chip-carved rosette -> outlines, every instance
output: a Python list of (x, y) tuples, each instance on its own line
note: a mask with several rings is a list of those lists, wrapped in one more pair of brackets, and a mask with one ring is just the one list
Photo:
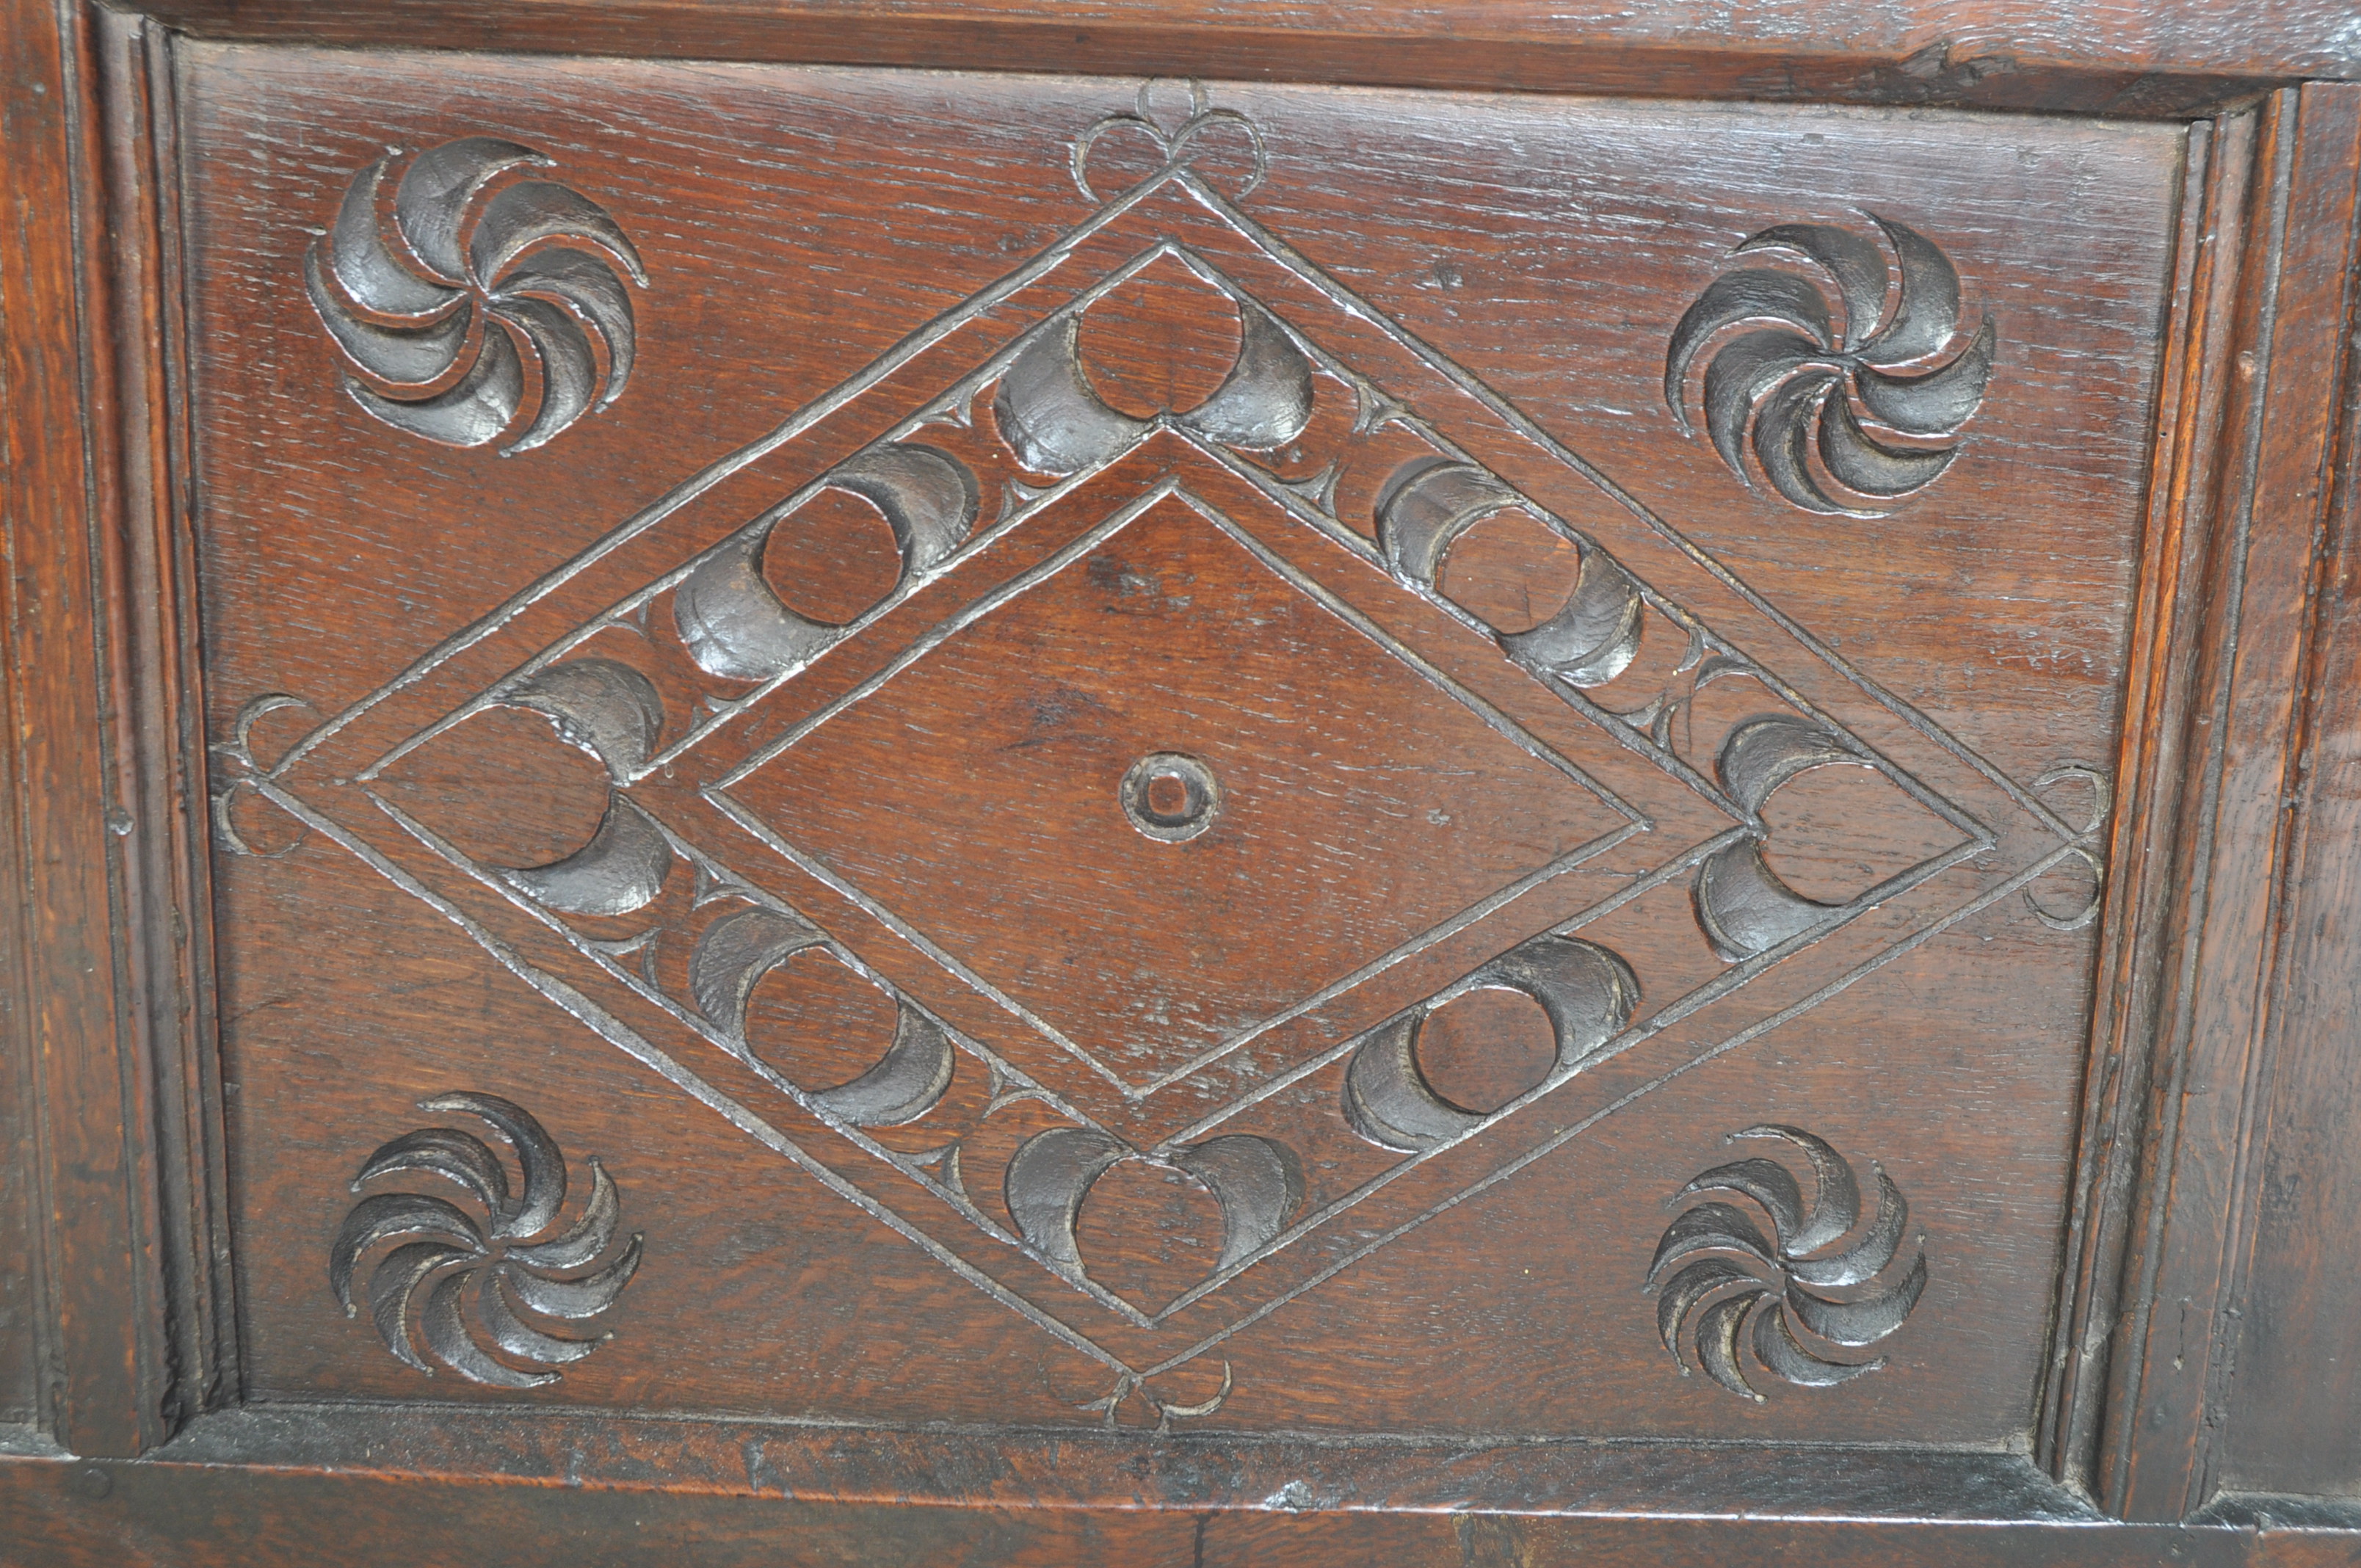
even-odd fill
[[(1180, 166), (1111, 201), (1072, 237), (749, 448), (721, 461), (302, 742), (254, 786), (442, 910), (560, 1006), (1046, 1330), (1133, 1378), (1177, 1367), (1475, 1188), (1562, 1143), (1633, 1093), (1759, 1033), (2087, 849), (2097, 824), (2070, 821), (1902, 705), (1458, 369), (1419, 346)], [(1872, 769), (1955, 834), (1950, 845), (1784, 940), (1715, 960), (1699, 950), (1690, 879), (1702, 860), (1749, 842), (1759, 802), (1628, 715), (1652, 694), (1543, 681), (1337, 516), (1311, 485), (1162, 421), (1105, 466), (989, 488), (965, 541), (895, 590), (804, 666), (667, 694), (664, 724), (615, 775), (616, 795), (664, 845), (664, 890), (630, 909), (643, 929), (691, 935), (701, 898), (769, 908), (814, 923), (847, 960), (948, 1031), (957, 1070), (1147, 1154), (1173, 1153), (1221, 1136), (1265, 1137), (1335, 1173), (1312, 1181), (1277, 1237), (1169, 1304), (1128, 1303), (1015, 1245), (984, 1174), (917, 1159), (751, 1062), (642, 967), (632, 942), (571, 919), (376, 801), (369, 785), (408, 751), (570, 662), (602, 656), (623, 622), (663, 627), (668, 596), (739, 537), (880, 446), (961, 439), (1017, 356), (1136, 271), (1174, 255), (1245, 309), (1268, 312), (1326, 381), (1359, 398), (1359, 422), (1401, 425), (1439, 456), (1480, 466), (1532, 510), (1576, 530), (1642, 586), (1648, 610), (1742, 664), (1773, 708), (1844, 740), (1844, 760)], [(783, 740), (979, 597), (1147, 514), (1180, 506), (1402, 643), (1580, 770), (1616, 803), (1614, 828), (1566, 847), (1568, 863), (1481, 919), (1415, 948), (1336, 997), (1235, 1047), (1223, 1091), (1187, 1088), (1209, 1059), (1159, 1083), (1077, 1070), (1072, 1056), (823, 876), (740, 797)], [(1343, 1115), (1286, 1113), (1279, 1096), (1341, 1105), (1352, 1052), (1373, 1031), (1529, 938), (1570, 931), (1629, 961), (1644, 996), (1631, 1024), (1593, 1058), (1436, 1146), (1406, 1154), (1356, 1140)]]

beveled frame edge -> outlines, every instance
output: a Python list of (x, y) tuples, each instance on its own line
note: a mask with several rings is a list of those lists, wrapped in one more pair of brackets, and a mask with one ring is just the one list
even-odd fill
[(2256, 115), (2227, 117), (2213, 127), (2175, 334), (2151, 479), (2151, 532), (2135, 636), (2137, 651), (2118, 775), (2123, 780), (2068, 1260), (2042, 1434), (2045, 1462), (2122, 1518), (2169, 1520), (2198, 1513), (2211, 1498), (2225, 1376), (2236, 1359), (2241, 1257), (2253, 1216), (2256, 1113), (2266, 1102), (2300, 764), (2306, 747), (2302, 676), (2315, 635), (2342, 402), (2349, 386), (2361, 168), (2361, 87), (2317, 83), (2275, 93)]
[(2246, 336), (2239, 293), (2253, 210), (2272, 186), (2267, 171), (2257, 194), (2257, 138), (2275, 104), (2191, 126), (2186, 155), (2148, 476), (2147, 509), (2125, 689), (2125, 721), (2115, 769), (2115, 798), (2072, 1201), (2035, 1452), (2053, 1474), (2089, 1491), (2103, 1490), (2100, 1454), (2118, 1321), (2139, 1306), (2124, 1295), (2130, 1216), (2141, 1186), (2150, 1110), (2151, 1077), (2170, 955), (2189, 943), (2176, 928), (2190, 852), (2179, 837), (2203, 838), (2207, 801), (2191, 798), (2190, 729), (2202, 686), (2219, 676), (2224, 648), (2235, 648), (2235, 617), (2207, 619), (2222, 585), (2208, 579), (2232, 380), (2232, 356)]
[[(194, 586), (172, 387), (180, 355), (169, 62), (176, 0), (135, 12), (89, 0), (0, 0), (0, 12), (39, 55), (7, 82), (11, 155), (0, 188), (21, 234), (55, 192), (72, 191), (72, 227), (0, 263), (11, 380), (6, 427), (14, 452), (36, 445), (46, 467), (9, 467), (8, 752), (24, 894), (12, 952), (42, 1124), (42, 1190), (49, 1213), (46, 1421), (62, 1442), (84, 1454), (133, 1454), (157, 1446), (187, 1417), (237, 1403), (213, 1040)], [(2194, 981), (2164, 997), (2167, 974), (2268, 970), (2270, 928), (2142, 917), (2172, 905), (2182, 868), (2224, 862), (2224, 904), (2275, 899), (2283, 833), (2269, 828), (2259, 861), (2220, 839), (2223, 790), (2184, 762), (2193, 735), (2242, 693), (2267, 709), (2276, 688), (2290, 718), (2255, 717), (2257, 780), (2294, 755), (2291, 694), (2268, 673), (2303, 656), (2318, 538), (2284, 508), (2263, 518), (2298, 563), (2248, 603), (2249, 571), (2289, 557), (2251, 548), (2265, 430), (2341, 386), (2342, 342), (2275, 345), (2271, 328), (2307, 104), (2353, 104), (2361, 87), (2287, 88), (2196, 133), (2190, 232), (2158, 427), (2157, 492), (2142, 584), (2112, 865), (2143, 870), (2110, 885), (2076, 1206), (2061, 1283), (2059, 1350), (2041, 1416), (2039, 1461), (2051, 1474), (2134, 1517), (2177, 1519), (2204, 1504), (2202, 1365), (2194, 1396), (2151, 1382), (2148, 1302), (2167, 1267), (2220, 1273), (2235, 1252), (2242, 1150), (2216, 1178), (2216, 1144), (2192, 1138), (2175, 1107), (2191, 1073), (2238, 1068), (2237, 1127), (2244, 1127), (2268, 997), (2251, 989), (2235, 1029), (2199, 1034)], [(2153, 1486), (2135, 1475), (2139, 1419), (2183, 1434), (2191, 1457)], [(104, 927), (105, 975), (57, 938)], [(2279, 789), (2254, 783), (2239, 802), (2278, 822)], [(2267, 622), (2278, 660), (2257, 658), (2241, 616)], [(2255, 432), (2225, 464), (2224, 432)], [(2328, 365), (2290, 369), (2326, 346)], [(166, 916), (145, 918), (152, 888)]]
[(2023, 41), (1955, 0), (1826, 0), (1802, 28), (1776, 5), (1738, 4), (1718, 13), (1711, 29), (1660, 23), (1642, 8), (1573, 14), (1544, 0), (1449, 0), (1411, 9), (1245, 0), (379, 0), (364, 6), (305, 0), (138, 0), (148, 13), (192, 36), (228, 41), (447, 49), (968, 70), (1175, 75), (1379, 86), (1977, 107), (2187, 119), (2302, 80), (2361, 77), (2361, 50), (2302, 8), (2255, 5), (2227, 30), (2249, 43), (2242, 52), (2221, 52), (2223, 0), (2153, 0), (2145, 40), (2067, 5), (2048, 11), (2048, 35)]
[(11, 56), (0, 202), (22, 247), (0, 247), (0, 323), (5, 329), (5, 442), (6, 767), (16, 861), (5, 959), (18, 1004), (12, 1058), (25, 1065), (37, 1128), (33, 1186), (43, 1227), (38, 1344), (42, 1421), (61, 1444), (84, 1454), (134, 1454), (155, 1446), (192, 1413), (232, 1398), (219, 1136), (195, 587), (181, 451), (175, 192), (170, 171), (169, 34), (144, 16), (48, 0), (0, 0)]

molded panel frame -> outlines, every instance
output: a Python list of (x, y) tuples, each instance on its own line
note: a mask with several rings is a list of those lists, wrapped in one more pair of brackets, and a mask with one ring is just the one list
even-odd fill
[[(0, 1459), (5, 1511), (42, 1518), (63, 1551), (170, 1510), (238, 1508), (319, 1523), (396, 1474), (678, 1487), (661, 1506), (698, 1530), (765, 1529), (743, 1499), (788, 1489), (812, 1529), (859, 1517), (904, 1540), (994, 1530), (1007, 1561), (1077, 1549), (1094, 1530), (1205, 1555), (1212, 1508), (1224, 1536), (1473, 1551), (1642, 1549), (1654, 1513), (1826, 1514), (1825, 1522), (1740, 1526), (1866, 1559), (1953, 1520), (2232, 1518), (2222, 1477), (2248, 1491), (2303, 1491), (2318, 1478), (2274, 1460), (2273, 1403), (2234, 1388), (2244, 1318), (2286, 1233), (2264, 1205), (2273, 1136), (2301, 1136), (2308, 1159), (2361, 1170), (2361, 1126), (2290, 1126), (2290, 1075), (2320, 1070), (2323, 1018), (2290, 973), (2352, 895), (2307, 824), (2344, 798), (2312, 760), (2350, 722), (2338, 663), (2349, 521), (2356, 181), (2361, 181), (2361, 86), (2300, 78), (2361, 74), (2329, 44), (2333, 8), (2185, 6), (2222, 41), (2164, 49), (2100, 33), (2048, 39), (2049, 62), (2027, 68), (1863, 19), (1839, 50), (1676, 38), (1645, 19), (1585, 30), (1499, 8), (1483, 39), (1433, 24), (1337, 31), (1323, 8), (1109, 7), (1079, 31), (1023, 5), (965, 5), (915, 21), (886, 6), (554, 6), (158, 5), (148, 11), (4, 0), (10, 57), (0, 203), (27, 243), (0, 248), (7, 707), (7, 1063), (27, 1086), (12, 1179), (38, 1196), (39, 1237), (25, 1266), (40, 1312), (27, 1345), (39, 1420), (0, 1439), (0, 1453), (64, 1452), (132, 1465)], [(1296, 80), (2000, 105), (2211, 118), (2194, 130), (2135, 642), (2074, 1212), (2041, 1426), (2031, 1457), (1768, 1453), (1734, 1465), (1713, 1497), (1663, 1490), (1644, 1455), (1565, 1452), (1476, 1468), (1459, 1491), (1349, 1466), (1314, 1486), (1321, 1453), (1278, 1443), (1249, 1464), (1175, 1442), (1144, 1494), (1160, 1508), (1118, 1521), (1139, 1481), (1115, 1456), (1002, 1495), (973, 1488), (970, 1437), (887, 1437), (850, 1461), (727, 1422), (686, 1423), (682, 1444), (583, 1454), (643, 1423), (557, 1415), (407, 1426), (397, 1415), (239, 1409), (211, 1003), (204, 771), (185, 460), (170, 55), (179, 28), (200, 37), (913, 64), (1272, 75)], [(2159, 1536), (2081, 1530), (2072, 1561), (2150, 1561)], [(533, 1486), (508, 1486), (493, 1535), (546, 1541)], [(2257, 1561), (2270, 1538), (2219, 1527), (2172, 1539), (2224, 1561)], [(1476, 1509), (1450, 1522), (1373, 1515), (1283, 1519), (1302, 1498), (1317, 1508)], [(939, 1509), (859, 1514), (878, 1496), (970, 1504), (949, 1527)], [(1880, 1479), (1839, 1501), (1828, 1485), (1848, 1468)], [(2302, 1332), (2349, 1337), (2350, 1321), (2316, 1310)]]

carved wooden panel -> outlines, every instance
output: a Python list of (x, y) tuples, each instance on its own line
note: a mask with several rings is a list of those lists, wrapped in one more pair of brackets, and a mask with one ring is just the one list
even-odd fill
[(197, 510), (213, 762), (225, 1080), (244, 1368), (251, 1398), (530, 1401), (868, 1421), (1465, 1435), (1648, 1435), (2007, 1444), (2032, 1422), (2064, 1233), (2150, 425), (2185, 132), (2171, 126), (1437, 97), (1284, 88), (477, 59), (458, 76), (413, 58), (201, 47), (182, 69)]
[(1680, 43), (1660, 5), (1587, 21), (1508, 4), (1366, 16), (1316, 4), (630, 0), (600, 5), (0, 0), (0, 1559), (259, 1563), (480, 1555), (882, 1561), (2341, 1561), (2354, 1543), (2347, 1170), (2361, 1150), (2345, 1057), (2355, 337), (2361, 94), (2334, 7), (2171, 0), (2144, 21), (1900, 5), (1769, 49), (1760, 5)]

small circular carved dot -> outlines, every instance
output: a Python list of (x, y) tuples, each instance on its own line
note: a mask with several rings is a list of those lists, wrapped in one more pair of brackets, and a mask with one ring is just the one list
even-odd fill
[(1207, 830), (1220, 812), (1222, 798), (1221, 787), (1212, 770), (1200, 760), (1181, 753), (1159, 752), (1142, 757), (1126, 774), (1119, 790), (1121, 804), (1131, 822), (1142, 834), (1162, 842), (1176, 843), (1192, 839)]
[(1190, 793), (1186, 781), (1171, 773), (1159, 773), (1150, 775), (1147, 786), (1147, 807), (1150, 815), (1161, 819), (1180, 817), (1188, 812)]

